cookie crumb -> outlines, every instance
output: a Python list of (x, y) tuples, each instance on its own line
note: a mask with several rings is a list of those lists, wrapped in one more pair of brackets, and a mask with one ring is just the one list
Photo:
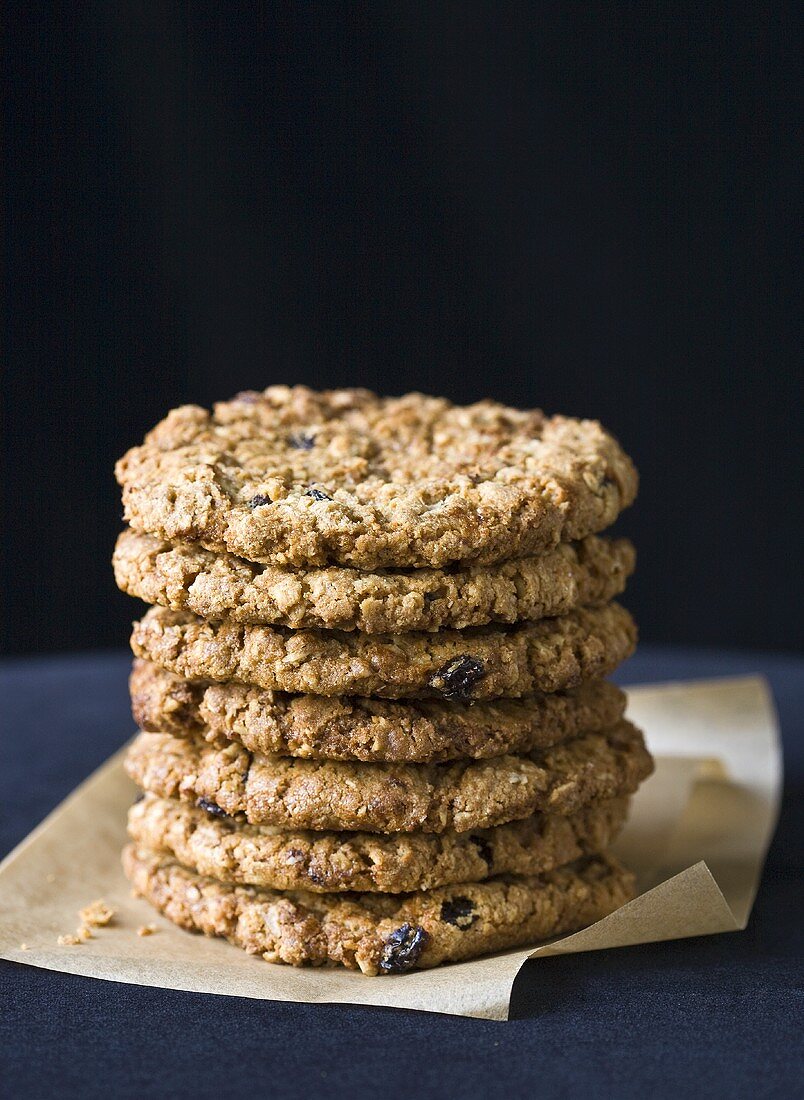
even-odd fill
[(56, 881), (56, 876), (54, 873), (50, 873), (46, 875), (46, 880), (48, 883), (52, 883)]
[(75, 946), (80, 944), (83, 942), (76, 933), (69, 933), (71, 934), (61, 935), (57, 938), (57, 944), (60, 946)]
[(29, 946), (25, 943), (21, 943), (18, 948), (22, 951), (27, 951), (29, 950)]
[(58, 937), (57, 942), (59, 946), (75, 946), (86, 942), (94, 937), (93, 929), (107, 925), (113, 920), (116, 910), (105, 903), (104, 899), (98, 899), (79, 911), (80, 924), (76, 932), (63, 935)]
[(153, 924), (139, 926), (137, 930), (137, 935), (141, 937), (149, 936), (155, 934), (157, 930), (156, 926)]
[(92, 927), (100, 927), (108, 925), (113, 919), (116, 913), (114, 908), (106, 904), (102, 898), (94, 901), (79, 911), (79, 916), (84, 925)]

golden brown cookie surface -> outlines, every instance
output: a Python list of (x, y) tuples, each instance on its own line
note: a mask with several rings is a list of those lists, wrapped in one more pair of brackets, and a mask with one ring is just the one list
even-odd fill
[(628, 456), (598, 423), (508, 408), (488, 400), (460, 408), (443, 399), (416, 394), (383, 399), (365, 390), (340, 390), (318, 393), (303, 387), (272, 386), (261, 393), (251, 391), (216, 405), (212, 413), (194, 405), (176, 409), (117, 463), (116, 473), (123, 490), (125, 516), (133, 529), (173, 540), (185, 539), (256, 562), (312, 567), (333, 563), (368, 569), (438, 567), (454, 562), (493, 562), (531, 554), (605, 529), (636, 496), (637, 474)]
[(609, 855), (594, 856), (540, 876), (504, 876), (479, 883), (465, 883), (407, 895), (284, 893), (226, 884), (184, 868), (169, 856), (130, 846), (123, 853), (124, 870), (135, 890), (180, 927), (226, 938), (230, 942), (269, 961), (297, 965), (342, 965), (370, 975), (403, 973), (413, 969), (426, 968), (540, 940), (586, 926), (620, 907), (634, 895), (634, 877)]
[(293, 829), (346, 830), (383, 833), (464, 831), (489, 827), (540, 813), (570, 814), (597, 800), (630, 794), (654, 767), (640, 732), (625, 720), (605, 733), (587, 735), (529, 756), (507, 756), (445, 764), (368, 764), (253, 755), (236, 743), (223, 746), (164, 734), (140, 734), (130, 746), (126, 761), (127, 772), (141, 788), (162, 798), (177, 798), (193, 802), (202, 799), (210, 807), (253, 824)]
[(563, 690), (608, 674), (632, 653), (636, 644), (636, 625), (627, 611), (615, 602), (596, 608), (580, 608), (560, 617), (507, 627), (480, 627), (462, 631), (377, 635), (331, 631), (290, 631), (277, 627), (245, 625), (229, 621), (214, 624), (187, 613), (153, 607), (134, 627), (131, 643), (134, 654), (189, 679), (244, 683), (267, 689), (326, 696), (351, 695), (396, 698), (434, 697), (464, 702)]
[(462, 758), (478, 759), (545, 748), (583, 734), (612, 728), (624, 715), (626, 695), (611, 682), (595, 680), (566, 692), (515, 699), (500, 699), (468, 705), (444, 700), (386, 700), (341, 696), (290, 695), (240, 684), (188, 680), (139, 658), (135, 660), (130, 680), (134, 721), (145, 731), (237, 741), (252, 752), (320, 759), (430, 763)]
[(509, 623), (560, 615), (580, 605), (602, 605), (621, 593), (634, 567), (635, 553), (628, 540), (607, 540), (592, 536), (573, 544), (562, 544), (540, 556), (451, 571), (428, 569), (373, 573), (340, 566), (309, 570), (253, 564), (229, 554), (216, 554), (191, 543), (174, 543), (128, 530), (119, 536), (113, 560), (118, 587), (144, 601), (216, 621), (227, 619), (243, 623), (276, 625), (294, 628), (357, 630), (370, 634), (459, 629), (496, 622)]
[(609, 847), (624, 824), (628, 798), (613, 799), (591, 805), (571, 816), (537, 815), (521, 821), (469, 832), (391, 834), (288, 831), (236, 822), (198, 805), (148, 795), (133, 805), (129, 812), (128, 832), (137, 847), (170, 853), (183, 865), (199, 873), (228, 882), (280, 890), (343, 891), (402, 893), (458, 882), (479, 881), (501, 873), (539, 874)]

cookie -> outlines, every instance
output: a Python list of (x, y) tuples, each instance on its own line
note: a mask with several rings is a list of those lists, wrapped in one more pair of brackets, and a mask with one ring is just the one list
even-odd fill
[(593, 856), (540, 876), (504, 876), (479, 883), (465, 883), (407, 895), (285, 893), (225, 884), (184, 868), (171, 857), (129, 845), (123, 852), (124, 870), (135, 890), (179, 927), (225, 938), (250, 953), (262, 955), (267, 961), (298, 965), (342, 965), (369, 975), (396, 974), (528, 944), (587, 926), (619, 908), (634, 896), (634, 876), (608, 855)]
[(262, 393), (247, 391), (209, 411), (190, 405), (174, 410), (116, 464), (127, 520), (134, 529), (171, 540), (198, 541), (209, 550), (230, 552), (253, 562), (307, 567), (338, 563), (365, 569), (439, 567), (456, 562), (490, 563), (533, 554), (605, 529), (637, 495), (637, 471), (620, 446), (597, 422), (516, 410), (486, 400), (464, 408), (416, 393), (397, 398), (381, 398), (365, 390), (351, 389), (317, 393), (304, 387), (271, 386)]
[(640, 732), (625, 720), (604, 734), (591, 734), (529, 756), (503, 756), (488, 760), (439, 764), (365, 764), (254, 755), (236, 743), (221, 746), (171, 735), (142, 733), (133, 741), (126, 759), (126, 771), (141, 788), (160, 797), (197, 801), (218, 814), (241, 815), (248, 823), (292, 829), (341, 830), (388, 833), (420, 831), (434, 833), (484, 828), (542, 813), (571, 814), (594, 801), (632, 793), (652, 769), (652, 761)]
[(335, 566), (305, 572), (290, 567), (257, 565), (228, 554), (215, 554), (195, 544), (170, 542), (128, 530), (119, 536), (113, 560), (117, 584), (122, 590), (142, 600), (216, 621), (226, 619), (249, 624), (272, 624), (293, 628), (356, 630), (371, 634), (463, 628), (496, 622), (509, 623), (560, 615), (579, 605), (602, 605), (621, 593), (635, 565), (635, 551), (627, 539), (609, 541), (593, 536), (573, 544), (562, 544), (541, 556), (447, 572), (431, 569), (373, 573)]
[(452, 883), (479, 881), (500, 873), (539, 874), (609, 847), (622, 828), (629, 804), (626, 797), (593, 804), (571, 816), (535, 815), (523, 820), (473, 832), (433, 834), (417, 833), (387, 835), (299, 831), (292, 832), (240, 823), (187, 803), (147, 796), (130, 807), (127, 831), (137, 847), (167, 852), (191, 870), (226, 882), (281, 890), (344, 891), (400, 893), (433, 888)]
[(599, 608), (579, 608), (561, 617), (509, 627), (488, 627), (434, 634), (368, 635), (353, 632), (291, 631), (277, 627), (245, 625), (227, 621), (215, 625), (188, 613), (153, 607), (134, 627), (131, 643), (134, 654), (191, 679), (240, 682), (272, 690), (319, 695), (357, 695), (389, 698), (438, 697), (464, 702), (500, 697), (517, 697), (575, 687), (582, 681), (606, 676), (635, 650), (636, 627), (629, 613), (615, 602)]
[(464, 758), (484, 758), (545, 748), (583, 733), (603, 731), (615, 725), (625, 713), (626, 697), (613, 683), (593, 680), (570, 691), (513, 700), (502, 699), (469, 705), (442, 700), (412, 700), (403, 702), (340, 696), (290, 695), (233, 683), (225, 684), (186, 680), (145, 660), (135, 659), (130, 681), (133, 719), (144, 731), (238, 741), (252, 752), (320, 759), (429, 763)]

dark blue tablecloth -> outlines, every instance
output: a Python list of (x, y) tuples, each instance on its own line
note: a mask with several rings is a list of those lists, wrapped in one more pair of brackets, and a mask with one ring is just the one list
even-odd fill
[[(804, 661), (791, 658), (643, 648), (618, 677), (625, 683), (763, 672), (769, 678), (781, 716), (786, 755), (786, 794), (782, 817), (749, 928), (743, 933), (546, 960), (525, 968), (515, 987), (512, 1022), (499, 1023), (382, 1009), (281, 1004), (141, 988), (0, 963), (0, 1094), (11, 1098), (48, 1096), (289, 1097), (317, 1095), (458, 1098), (497, 1096), (674, 1096), (795, 1097), (804, 1087), (802, 1056), (802, 798), (804, 782)], [(126, 694), (127, 657), (115, 654), (5, 663), (0, 674), (3, 733), (0, 743), (0, 854), (4, 854), (132, 733)]]

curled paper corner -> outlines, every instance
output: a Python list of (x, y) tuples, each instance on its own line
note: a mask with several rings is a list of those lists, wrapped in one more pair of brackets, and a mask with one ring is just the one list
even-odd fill
[(739, 930), (741, 926), (732, 911), (706, 863), (700, 861), (638, 896), (595, 924), (571, 935), (537, 947), (527, 958), (534, 958), (628, 946)]

